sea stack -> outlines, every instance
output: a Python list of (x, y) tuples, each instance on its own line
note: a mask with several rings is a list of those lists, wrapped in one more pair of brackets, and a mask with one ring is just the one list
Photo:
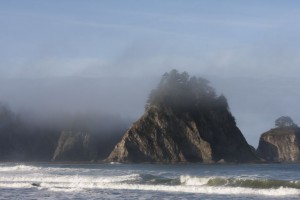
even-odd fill
[(229, 110), (226, 98), (222, 95), (218, 96), (207, 80), (202, 78), (190, 77), (186, 72), (180, 73), (173, 69), (171, 72), (164, 74), (157, 88), (151, 92), (146, 106), (144, 115), (136, 122), (129, 129), (106, 160), (109, 162), (157, 162), (162, 163), (195, 162), (211, 163), (220, 162), (254, 162), (258, 160), (240, 131), (236, 125), (235, 120)]
[(62, 131), (61, 135), (60, 135), (56, 149), (53, 156), (52, 161), (91, 161), (96, 159), (97, 157), (97, 152), (96, 145), (91, 138), (91, 134), (87, 132), (75, 131), (77, 132), (71, 131)]
[(300, 162), (300, 127), (279, 127), (270, 130), (266, 132), (261, 135), (257, 152), (259, 156), (267, 161), (274, 162)]

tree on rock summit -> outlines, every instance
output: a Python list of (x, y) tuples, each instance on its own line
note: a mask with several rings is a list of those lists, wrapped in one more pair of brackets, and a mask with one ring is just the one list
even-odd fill
[(199, 110), (203, 111), (211, 107), (215, 107), (217, 106), (221, 109), (228, 109), (228, 104), (226, 99), (224, 95), (218, 96), (215, 91), (214, 88), (209, 85), (209, 81), (203, 78), (194, 76), (190, 77), (188, 73), (186, 72), (179, 73), (177, 70), (173, 70), (168, 73), (164, 74), (157, 88), (152, 90), (147, 101), (146, 108), (151, 105), (162, 106), (166, 106), (170, 107), (175, 110), (181, 112), (194, 112), (196, 107), (199, 112)]
[(275, 120), (275, 126), (279, 128), (292, 127), (297, 127), (297, 123), (296, 125), (291, 118), (292, 117), (286, 116), (283, 116), (279, 117), (279, 118)]

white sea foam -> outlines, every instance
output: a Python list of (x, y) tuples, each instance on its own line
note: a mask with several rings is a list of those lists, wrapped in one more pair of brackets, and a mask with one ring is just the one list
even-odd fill
[(251, 195), (255, 194), (258, 195), (275, 196), (300, 195), (300, 190), (289, 188), (267, 189), (257, 189), (237, 187), (224, 187), (206, 186), (206, 184), (210, 177), (204, 178), (185, 176), (180, 177), (181, 185), (154, 185), (134, 183), (130, 182), (141, 179), (138, 174), (129, 174), (131, 175), (105, 177), (71, 176), (55, 176), (33, 177), (28, 176), (18, 177), (0, 177), (0, 187), (9, 188), (25, 188), (36, 187), (31, 184), (33, 183), (40, 183), (37, 188), (40, 188), (55, 192), (77, 192), (86, 189), (112, 189), (131, 190), (154, 191), (172, 192), (193, 193), (211, 194), (230, 195)]
[(42, 168), (33, 166), (25, 165), (17, 165), (15, 166), (0, 166), (0, 172), (15, 171), (34, 171), (39, 170)]
[(211, 194), (228, 195), (250, 195), (257, 194), (255, 195), (276, 196), (291, 196), (300, 195), (300, 191), (296, 189), (281, 188), (277, 189), (256, 189), (236, 187), (221, 187), (201, 186), (203, 187), (195, 186), (187, 186), (179, 185), (175, 186), (165, 185), (150, 185), (132, 184), (128, 184), (96, 183), (90, 183), (84, 182), (86, 183), (80, 182), (82, 183), (59, 183), (54, 185), (50, 184), (41, 184), (41, 187), (48, 188), (52, 191), (54, 191), (58, 188), (59, 191), (65, 191), (63, 190), (69, 191), (72, 189), (77, 189), (81, 190), (86, 189), (104, 189), (131, 190), (154, 191), (172, 192), (193, 193)]
[[(48, 169), (24, 165), (11, 166), (13, 167), (6, 166), (0, 167), (0, 188), (32, 188), (45, 189), (54, 192), (77, 192), (89, 189), (102, 189), (125, 190), (156, 191), (169, 192), (192, 193), (227, 195), (253, 195), (280, 196), (293, 196), (300, 195), (300, 189), (286, 188), (281, 187), (276, 189), (257, 189), (241, 187), (211, 186), (207, 185), (208, 181), (217, 177), (210, 177), (182, 176), (178, 177), (180, 184), (175, 185), (157, 184), (151, 184), (143, 182), (143, 175), (136, 173), (126, 175), (114, 176), (109, 175), (105, 176), (101, 175), (83, 175), (79, 174), (71, 175), (67, 175), (63, 173), (56, 173), (60, 168), (50, 168)], [(77, 168), (74, 172), (80, 172), (80, 169)], [(32, 184), (34, 183), (38, 184), (35, 186)], [(19, 173), (14, 173), (15, 170)]]
[[(74, 179), (70, 179), (65, 182), (42, 182), (38, 188), (42, 189), (46, 189), (50, 191), (57, 192), (79, 192), (86, 189), (105, 189), (130, 190), (153, 191), (171, 192), (194, 193), (210, 194), (229, 195), (252, 195), (279, 196), (293, 196), (300, 195), (300, 191), (297, 189), (286, 188), (270, 189), (256, 189), (236, 187), (219, 187), (205, 186), (177, 185), (173, 186), (169, 185), (149, 185), (121, 183), (117, 183), (106, 181), (98, 181), (100, 180), (91, 181), (76, 179), (78, 180)], [(27, 188), (34, 187), (32, 183), (26, 182), (8, 182), (6, 183), (0, 183), (0, 188)]]
[(1, 181), (0, 186), (0, 188), (28, 188), (33, 187), (32, 184), (24, 182), (12, 182), (2, 183)]
[(113, 165), (120, 164), (122, 163), (116, 162), (110, 162), (109, 164)]
[(186, 175), (187, 176), (180, 176), (180, 183), (188, 186), (201, 186), (207, 184), (208, 182), (212, 177), (194, 177)]
[(0, 182), (28, 182), (33, 183), (37, 182), (48, 183), (115, 183), (130, 182), (141, 179), (139, 174), (134, 174), (119, 176), (99, 177), (77, 175), (63, 176), (53, 175), (31, 174), (27, 174), (29, 175), (22, 176), (16, 175), (18, 176), (0, 176)]
[(95, 171), (98, 171), (99, 173), (99, 169), (90, 169), (78, 168), (60, 167), (40, 167), (28, 165), (20, 164), (18, 165), (9, 166), (7, 165), (0, 165), (0, 173), (3, 172), (28, 172), (32, 173), (36, 172), (49, 173), (54, 173), (58, 172), (61, 173), (66, 172), (71, 174), (82, 173), (87, 173)]

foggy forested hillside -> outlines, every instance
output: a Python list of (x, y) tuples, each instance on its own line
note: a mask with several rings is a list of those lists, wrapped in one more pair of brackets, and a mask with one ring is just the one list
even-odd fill
[(112, 149), (115, 144), (120, 138), (124, 131), (129, 126), (129, 120), (124, 120), (118, 116), (100, 113), (79, 113), (75, 114), (57, 113), (56, 115), (40, 118), (32, 113), (15, 113), (11, 111), (8, 105), (2, 104), (0, 106), (0, 161), (50, 161), (56, 148), (60, 135), (62, 131), (82, 131), (90, 133), (98, 142), (97, 149), (97, 159), (103, 159)]

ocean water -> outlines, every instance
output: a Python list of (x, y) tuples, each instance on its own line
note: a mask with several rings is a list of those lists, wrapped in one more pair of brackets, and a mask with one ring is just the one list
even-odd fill
[(116, 163), (104, 164), (36, 164), (6, 163), (0, 165), (0, 199), (94, 199), (220, 199), (224, 200), (229, 199), (243, 199), (247, 200), (256, 199), (300, 199), (300, 164), (229, 164), (221, 165), (185, 164), (164, 165), (162, 164), (120, 164)]

